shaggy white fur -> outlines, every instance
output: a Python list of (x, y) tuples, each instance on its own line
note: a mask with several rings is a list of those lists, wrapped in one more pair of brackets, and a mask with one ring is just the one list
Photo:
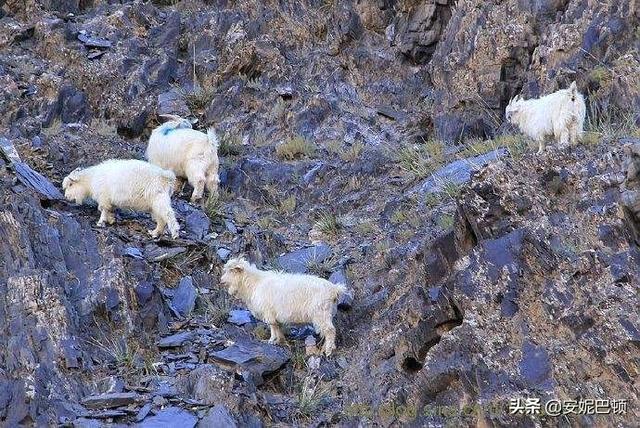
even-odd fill
[(328, 357), (335, 348), (335, 329), (332, 319), (336, 311), (338, 296), (346, 291), (344, 285), (332, 283), (324, 279), (310, 275), (261, 270), (243, 258), (232, 258), (224, 265), (221, 281), (227, 287), (230, 294), (241, 299), (255, 316), (270, 325), (271, 332), (270, 343), (281, 343), (286, 339), (277, 323), (312, 323), (317, 331), (325, 338), (324, 352)]
[(526, 135), (538, 142), (539, 146), (538, 154), (545, 150), (545, 140), (549, 137), (553, 137), (560, 147), (565, 147), (570, 143), (575, 145), (582, 136), (586, 112), (584, 97), (579, 93), (575, 82), (573, 82), (568, 89), (561, 90), (538, 99), (525, 100), (518, 96), (511, 100), (506, 109), (506, 117), (509, 122), (517, 126)]
[(171, 203), (171, 195), (175, 182), (175, 176), (172, 172), (140, 160), (107, 160), (97, 165), (84, 169), (79, 168), (70, 173), (63, 181), (63, 187), (66, 199), (82, 204), (86, 198), (90, 198), (96, 201), (101, 215), (97, 225), (104, 226), (105, 222), (111, 224), (115, 221), (114, 208), (130, 209), (145, 212), (149, 212), (156, 223), (156, 228), (149, 232), (153, 238), (160, 236), (168, 224), (172, 238), (177, 238), (179, 229)]
[(150, 162), (163, 168), (173, 171), (178, 178), (186, 178), (193, 187), (191, 201), (195, 202), (203, 196), (205, 186), (210, 193), (216, 192), (219, 184), (219, 178), (218, 174), (219, 162), (217, 151), (218, 147), (218, 139), (213, 128), (209, 129), (206, 134), (190, 128), (190, 122), (177, 116), (164, 115), (173, 119), (155, 128), (150, 137), (146, 152), (146, 157)]

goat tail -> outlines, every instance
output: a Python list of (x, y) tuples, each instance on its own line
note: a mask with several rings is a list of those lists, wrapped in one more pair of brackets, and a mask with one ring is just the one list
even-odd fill
[(207, 136), (209, 143), (215, 147), (219, 147), (219, 142), (216, 131), (213, 127), (207, 129)]

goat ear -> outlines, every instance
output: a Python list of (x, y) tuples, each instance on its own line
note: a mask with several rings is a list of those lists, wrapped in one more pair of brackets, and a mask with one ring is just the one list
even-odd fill
[(227, 269), (232, 272), (236, 273), (240, 273), (244, 271), (248, 265), (248, 262), (242, 257), (234, 259), (233, 259), (228, 262), (228, 265), (225, 265), (225, 269)]
[(576, 94), (577, 90), (577, 86), (575, 81), (573, 81), (570, 86), (569, 89), (573, 94)]

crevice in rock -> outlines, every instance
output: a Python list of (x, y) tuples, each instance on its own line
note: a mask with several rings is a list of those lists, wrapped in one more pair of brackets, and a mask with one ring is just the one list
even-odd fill
[(423, 367), (424, 361), (428, 353), (433, 347), (439, 343), (443, 335), (463, 323), (463, 319), (460, 311), (455, 304), (452, 303), (451, 306), (456, 314), (456, 318), (450, 319), (436, 325), (430, 335), (430, 337), (418, 350), (414, 355), (409, 355), (405, 357), (402, 363), (402, 368), (409, 373), (414, 374), (420, 371)]

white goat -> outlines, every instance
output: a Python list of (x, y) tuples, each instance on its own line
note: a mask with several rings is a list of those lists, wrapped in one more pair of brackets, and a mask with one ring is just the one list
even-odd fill
[(324, 352), (328, 357), (335, 348), (335, 338), (336, 332), (332, 320), (336, 311), (338, 296), (346, 291), (343, 284), (334, 284), (324, 279), (310, 275), (261, 270), (243, 258), (232, 258), (224, 265), (221, 283), (227, 286), (230, 294), (241, 299), (255, 316), (270, 325), (271, 332), (270, 343), (282, 343), (286, 339), (277, 323), (312, 323), (317, 331), (325, 338)]
[(146, 157), (150, 162), (163, 168), (173, 171), (178, 178), (186, 178), (193, 187), (191, 202), (195, 202), (203, 196), (205, 186), (210, 193), (216, 192), (219, 184), (219, 178), (218, 174), (219, 162), (217, 151), (218, 147), (218, 140), (214, 129), (210, 128), (206, 134), (190, 128), (191, 124), (186, 120), (174, 115), (162, 115), (172, 119), (153, 130), (146, 151)]
[(97, 225), (104, 226), (105, 222), (112, 225), (116, 219), (112, 209), (119, 208), (149, 212), (156, 223), (156, 228), (148, 233), (155, 238), (161, 235), (168, 224), (172, 238), (177, 238), (179, 229), (171, 203), (171, 195), (176, 178), (172, 172), (140, 160), (107, 160), (97, 165), (84, 169), (79, 168), (70, 173), (63, 181), (63, 187), (66, 199), (81, 205), (88, 197), (96, 201), (101, 215)]
[(565, 147), (570, 143), (575, 145), (582, 136), (586, 112), (584, 98), (577, 90), (576, 84), (574, 81), (568, 89), (561, 90), (538, 99), (523, 100), (519, 95), (512, 99), (506, 108), (506, 117), (509, 122), (517, 126), (526, 135), (538, 142), (539, 146), (538, 153), (543, 153), (546, 144), (545, 140), (549, 137), (553, 137), (560, 147)]

